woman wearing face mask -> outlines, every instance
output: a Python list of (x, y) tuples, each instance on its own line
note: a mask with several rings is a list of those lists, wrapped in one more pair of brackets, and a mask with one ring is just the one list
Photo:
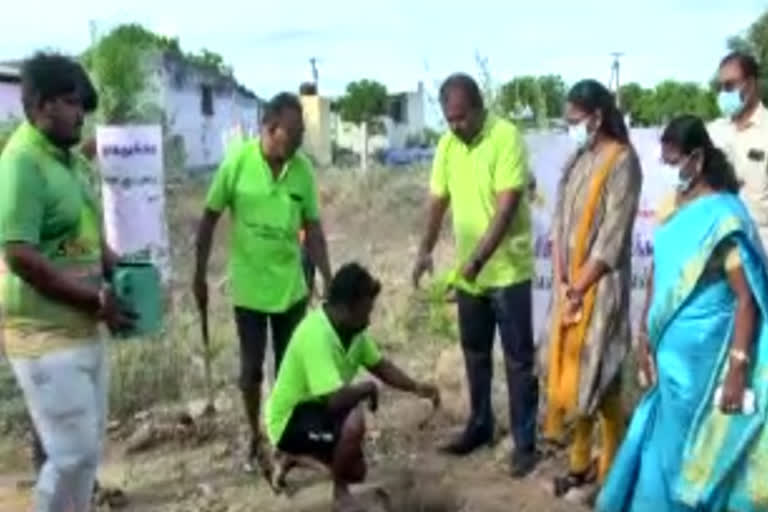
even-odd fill
[[(587, 80), (575, 85), (568, 94), (565, 119), (578, 148), (566, 166), (559, 185), (558, 198), (553, 227), (555, 285), (551, 310), (551, 327), (542, 352), (547, 375), (547, 410), (545, 438), (557, 442), (564, 440), (564, 422), (573, 420), (575, 424), (568, 474), (554, 480), (553, 491), (558, 496), (603, 478), (619, 445), (625, 418), (619, 392), (620, 370), (630, 345), (629, 304), (631, 284), (631, 237), (638, 206), (642, 177), (639, 161), (630, 141), (623, 117), (616, 106), (614, 96), (599, 82)], [(599, 417), (601, 421), (602, 453), (595, 465), (592, 456), (593, 432)]]
[(685, 115), (672, 121), (662, 135), (662, 160), (677, 169), (678, 179), (677, 195), (672, 207), (666, 210), (655, 233), (653, 281), (650, 286), (648, 315), (640, 337), (641, 367), (651, 387), (636, 410), (624, 442), (600, 496), (597, 509), (604, 512), (625, 512), (768, 511), (768, 492), (765, 485), (768, 462), (768, 430), (763, 427), (768, 409), (768, 344), (768, 280), (765, 257), (755, 225), (737, 195), (739, 186), (733, 171), (722, 152), (714, 147), (700, 118)]

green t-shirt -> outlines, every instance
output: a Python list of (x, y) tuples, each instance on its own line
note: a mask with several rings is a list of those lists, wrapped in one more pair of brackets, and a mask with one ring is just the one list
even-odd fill
[(496, 211), (497, 193), (515, 189), (522, 191), (521, 199), (505, 236), (497, 249), (482, 270), (474, 284), (467, 283), (458, 276), (456, 285), (467, 292), (478, 294), (490, 289), (513, 285), (531, 279), (534, 271), (534, 260), (530, 200), (527, 188), (529, 173), (526, 149), (519, 131), (511, 122), (489, 115), (482, 130), (471, 144), (466, 144), (450, 132), (443, 135), (437, 147), (430, 184), (431, 194), (450, 199), (457, 250), (457, 268), (461, 269), (468, 262), (490, 225)]
[[(88, 163), (81, 155), (58, 148), (31, 124), (24, 123), (12, 135), (0, 156), (0, 244), (18, 242), (34, 245), (50, 261), (60, 269), (75, 278), (85, 280), (99, 286), (101, 278), (101, 222), (100, 209), (89, 183), (91, 174)], [(33, 357), (57, 348), (85, 342), (97, 333), (97, 323), (94, 318), (66, 304), (53, 301), (41, 295), (18, 276), (12, 273), (4, 258), (0, 270), (0, 295), (5, 315), (3, 326), (8, 356)]]
[(346, 350), (323, 309), (320, 308), (308, 314), (295, 331), (284, 354), (273, 390), (266, 407), (266, 423), (268, 436), (273, 445), (278, 444), (296, 406), (302, 403), (319, 399), (335, 392), (352, 381), (361, 368), (370, 368), (381, 362), (381, 355), (375, 343), (367, 332), (358, 335)]
[(253, 139), (232, 146), (216, 173), (207, 196), (207, 208), (219, 212), (228, 209), (232, 218), (230, 273), (233, 300), (236, 306), (268, 313), (284, 312), (306, 296), (308, 291), (301, 264), (301, 255), (298, 234), (305, 223), (319, 219), (317, 193), (312, 166), (306, 157), (298, 153), (286, 163), (279, 177), (275, 179), (271, 169), (263, 156), (259, 140)]

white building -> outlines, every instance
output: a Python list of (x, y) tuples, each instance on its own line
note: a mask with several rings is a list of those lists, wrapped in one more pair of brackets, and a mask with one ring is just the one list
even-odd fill
[(171, 54), (164, 54), (155, 58), (151, 73), (154, 82), (151, 88), (152, 99), (164, 111), (170, 136), (182, 141), (187, 169), (200, 169), (214, 167), (222, 160), (226, 145), (233, 134), (250, 135), (258, 133), (262, 102), (256, 95), (241, 85), (229, 74), (197, 66)]
[(10, 66), (0, 65), (0, 123), (9, 119), (22, 119), (24, 114), (21, 99), (21, 92), (20, 77), (18, 69)]
[[(425, 92), (423, 83), (419, 82), (415, 91), (392, 94), (389, 97), (388, 113), (380, 119), (384, 132), (369, 135), (368, 148), (370, 154), (385, 149), (403, 149), (413, 142), (419, 141), (423, 135), (426, 127), (425, 118)], [(342, 121), (336, 112), (332, 116), (331, 128), (335, 144), (340, 148), (358, 153), (362, 151), (361, 127), (355, 124)]]

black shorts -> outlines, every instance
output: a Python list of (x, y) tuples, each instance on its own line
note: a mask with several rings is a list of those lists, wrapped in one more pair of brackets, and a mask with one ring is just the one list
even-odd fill
[(260, 391), (263, 378), (263, 368), (268, 336), (268, 328), (271, 328), (272, 340), (276, 373), (293, 332), (305, 315), (308, 300), (304, 299), (284, 312), (270, 314), (239, 307), (235, 307), (235, 318), (240, 344), (240, 359), (241, 367), (239, 387), (244, 391)]
[(330, 465), (333, 459), (334, 452), (339, 441), (344, 422), (349, 413), (343, 414), (332, 414), (324, 403), (312, 402), (305, 402), (295, 407), (290, 419), (277, 446), (280, 451), (293, 455), (310, 456), (325, 464)]

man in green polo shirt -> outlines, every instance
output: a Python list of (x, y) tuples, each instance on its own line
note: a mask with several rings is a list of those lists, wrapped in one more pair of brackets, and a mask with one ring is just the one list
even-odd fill
[(36, 485), (36, 512), (88, 510), (104, 437), (107, 411), (108, 373), (106, 348), (99, 334), (98, 324), (101, 319), (113, 330), (130, 326), (133, 316), (119, 306), (107, 282), (115, 261), (102, 236), (100, 208), (91, 188), (88, 164), (73, 148), (79, 142), (86, 104), (84, 70), (72, 60), (56, 54), (36, 54), (22, 66), (22, 98), (26, 120), (13, 134), (0, 155), (0, 298), (5, 314), (1, 325), (5, 349), (46, 454)]
[(301, 103), (295, 95), (283, 93), (273, 98), (265, 107), (259, 139), (245, 140), (232, 146), (215, 175), (209, 190), (197, 240), (197, 262), (194, 280), (194, 292), (201, 309), (207, 308), (208, 298), (206, 271), (215, 226), (224, 210), (228, 210), (231, 217), (231, 247), (229, 269), (236, 321), (240, 342), (241, 364), (240, 387), (253, 436), (246, 466), (250, 471), (254, 457), (260, 454), (261, 435), (259, 423), (264, 360), (269, 326), (274, 350), (275, 371), (279, 366), (286, 346), (295, 327), (304, 316), (308, 300), (308, 289), (302, 263), (299, 230), (304, 229), (306, 246), (310, 256), (320, 271), (327, 285), (331, 276), (324, 236), (319, 217), (317, 193), (311, 162), (299, 151), (304, 131)]
[[(307, 316), (297, 328), (288, 346), (266, 409), (267, 434), (272, 444), (283, 454), (310, 457), (329, 467), (334, 479), (334, 500), (337, 510), (358, 511), (347, 486), (364, 481), (366, 469), (362, 448), (365, 432), (364, 414), (360, 406), (367, 401), (374, 413), (378, 402), (377, 386), (371, 381), (352, 383), (359, 370), (365, 369), (389, 386), (431, 400), (436, 408), (439, 404), (439, 391), (432, 385), (415, 382), (389, 360), (383, 357), (367, 331), (375, 300), (381, 289), (380, 283), (364, 268), (352, 262), (341, 267), (332, 280), (325, 305)], [(285, 478), (283, 474), (278, 477), (278, 483)]]
[(535, 437), (538, 401), (538, 383), (534, 373), (534, 348), (532, 326), (532, 281), (534, 264), (528, 185), (530, 179), (525, 148), (521, 135), (514, 125), (487, 112), (478, 86), (469, 75), (457, 74), (446, 79), (440, 90), (441, 107), (450, 129), (440, 140), (434, 161), (431, 182), (428, 226), (419, 250), (413, 274), (414, 285), (418, 286), (421, 275), (432, 268), (431, 254), (436, 244), (446, 211), (451, 207), (455, 234), (457, 263), (455, 285), (457, 296), (461, 341), (469, 384), (471, 414), (464, 433), (444, 449), (450, 454), (464, 455), (491, 441), (494, 433), (494, 422), (491, 399), (492, 349), (495, 332), (498, 327), (504, 354), (509, 400), (510, 425), (515, 447), (511, 462), (511, 474), (517, 478), (528, 474), (537, 462)]

